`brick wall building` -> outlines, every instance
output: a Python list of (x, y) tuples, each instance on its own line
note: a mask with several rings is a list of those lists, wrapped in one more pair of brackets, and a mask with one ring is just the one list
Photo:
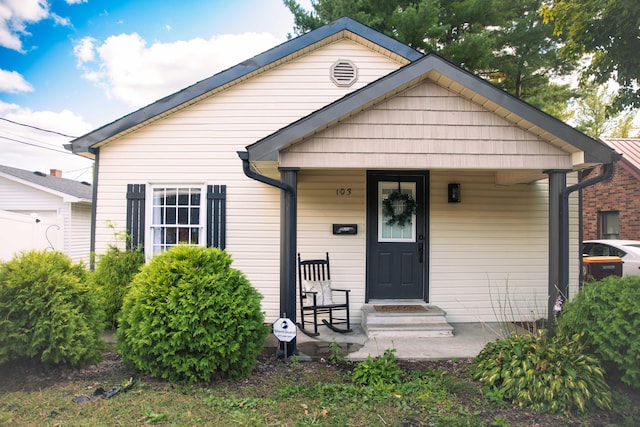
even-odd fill
[[(611, 239), (640, 240), (640, 139), (604, 139), (603, 141), (623, 155), (622, 159), (616, 163), (612, 177), (606, 180), (588, 187), (582, 190), (582, 210), (583, 240), (598, 239)], [(596, 176), (603, 172), (599, 166), (587, 174), (583, 174), (582, 181)]]

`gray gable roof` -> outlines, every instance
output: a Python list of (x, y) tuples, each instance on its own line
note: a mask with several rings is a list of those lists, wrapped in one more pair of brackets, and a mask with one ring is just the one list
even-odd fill
[(40, 172), (36, 172), (0, 165), (0, 174), (4, 174), (20, 180), (28, 182), (52, 191), (75, 197), (87, 201), (91, 201), (92, 197), (92, 188), (91, 184), (49, 175)]
[(151, 104), (74, 140), (65, 147), (75, 153), (89, 153), (93, 145), (105, 140), (199, 97), (215, 89), (225, 85), (268, 65), (276, 62), (286, 57), (343, 31), (348, 31), (398, 55), (410, 61), (415, 60), (423, 56), (420, 52), (348, 17), (343, 17), (333, 22), (286, 42), (243, 62)]
[(340, 99), (247, 147), (250, 161), (276, 161), (280, 150), (351, 115), (355, 114), (421, 81), (429, 79), (437, 80), (442, 79), (453, 83), (450, 88), (456, 87), (456, 91), (473, 100), (482, 99), (485, 104), (493, 105), (494, 112), (499, 109), (507, 115), (522, 118), (545, 133), (567, 142), (578, 149), (585, 152), (585, 163), (611, 163), (619, 158), (610, 147), (578, 131), (570, 126), (506, 92), (487, 81), (463, 69), (435, 54), (430, 53), (360, 89), (349, 94)]

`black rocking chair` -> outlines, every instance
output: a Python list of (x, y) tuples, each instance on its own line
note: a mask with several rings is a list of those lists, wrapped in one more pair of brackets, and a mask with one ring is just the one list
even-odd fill
[[(349, 290), (331, 288), (330, 281), (330, 272), (329, 255), (327, 252), (325, 259), (302, 260), (298, 253), (298, 279), (301, 315), (298, 325), (303, 332), (310, 336), (318, 336), (319, 315), (328, 315), (328, 320), (322, 317), (322, 323), (334, 331), (340, 333), (352, 332), (350, 327), (349, 304)], [(304, 325), (312, 322), (309, 320), (305, 321), (305, 316), (313, 318), (313, 332), (306, 329)], [(333, 300), (335, 292), (335, 297), (339, 298), (339, 302)]]

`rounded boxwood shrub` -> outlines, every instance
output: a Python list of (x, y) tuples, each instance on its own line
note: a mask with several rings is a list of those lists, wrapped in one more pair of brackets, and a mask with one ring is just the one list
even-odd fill
[(626, 384), (638, 388), (640, 383), (640, 276), (628, 276), (624, 277), (610, 276), (600, 281), (586, 283), (570, 302), (563, 304), (562, 313), (558, 321), (558, 328), (569, 334), (576, 333), (584, 334), (588, 348), (605, 363), (612, 363), (620, 372), (620, 380)]
[(70, 258), (61, 252), (53, 251), (28, 251), (15, 256), (12, 260), (0, 265), (0, 363), (21, 358), (32, 358), (48, 364), (68, 364), (76, 366), (95, 362), (100, 359), (104, 346), (100, 336), (104, 329), (104, 315), (95, 292), (90, 284), (89, 273), (82, 264), (73, 264)]
[(493, 401), (507, 400), (519, 406), (551, 413), (563, 412), (568, 413), (576, 409), (583, 412), (592, 407), (610, 409), (612, 401), (610, 389), (604, 378), (604, 371), (595, 357), (584, 353), (584, 349), (580, 335), (575, 335), (570, 338), (559, 334), (547, 339), (544, 330), (534, 333), (514, 334), (487, 344), (474, 360), (470, 368), (471, 375), (485, 386), (485, 394)]
[(100, 295), (104, 310), (106, 315), (107, 327), (113, 329), (117, 329), (117, 316), (122, 306), (127, 287), (138, 272), (145, 261), (144, 254), (141, 250), (128, 250), (124, 251), (115, 246), (110, 246), (107, 252), (99, 257), (93, 277), (96, 288)]
[(125, 297), (119, 321), (118, 334), (118, 347), (124, 358), (132, 363), (140, 370), (155, 376), (171, 380), (208, 381), (216, 375), (239, 378), (250, 374), (262, 349), (268, 332), (260, 305), (261, 296), (242, 272), (230, 267), (232, 262), (230, 255), (216, 248), (177, 246), (152, 258), (134, 278)]

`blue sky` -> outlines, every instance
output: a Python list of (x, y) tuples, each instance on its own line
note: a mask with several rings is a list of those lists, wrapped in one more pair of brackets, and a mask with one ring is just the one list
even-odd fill
[[(65, 178), (90, 181), (91, 162), (62, 152), (62, 145), (71, 138), (36, 129), (45, 129), (72, 136), (79, 136), (152, 102), (238, 63), (283, 42), (293, 30), (293, 17), (280, 0), (182, 0), (178, 1), (146, 0), (0, 0), (0, 164), (31, 170), (61, 169)], [(310, 0), (297, 1), (309, 11)]]

